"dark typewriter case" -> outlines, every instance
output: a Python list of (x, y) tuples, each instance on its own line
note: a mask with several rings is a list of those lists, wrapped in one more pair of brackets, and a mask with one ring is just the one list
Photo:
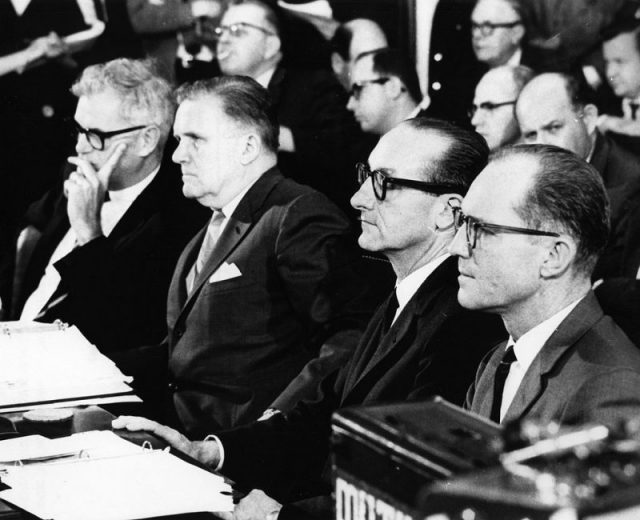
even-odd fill
[(391, 520), (423, 519), (424, 515), (418, 513), (419, 495), (425, 484), (496, 464), (501, 447), (501, 428), (497, 425), (448, 403), (438, 396), (428, 401), (348, 408), (335, 412), (332, 421), (332, 467), (336, 506), (336, 519), (341, 520)]

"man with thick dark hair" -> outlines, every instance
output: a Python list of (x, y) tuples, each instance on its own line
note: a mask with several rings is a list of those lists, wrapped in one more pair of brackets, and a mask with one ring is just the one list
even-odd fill
[(473, 411), (498, 422), (528, 418), (574, 425), (595, 422), (613, 425), (640, 413), (640, 353), (610, 317), (604, 315), (591, 289), (591, 273), (606, 243), (608, 234), (608, 200), (599, 174), (594, 168), (571, 152), (549, 145), (520, 145), (499, 151), (474, 182), (456, 215), (457, 234), (450, 251), (459, 257), (460, 287), (458, 298), (463, 307), (500, 314), (510, 335), (509, 341), (498, 346), (483, 360), (465, 403)]
[[(357, 271), (358, 253), (353, 242), (353, 232), (345, 216), (319, 192), (284, 178), (276, 167), (277, 134), (269, 93), (254, 80), (240, 76), (225, 76), (181, 87), (177, 92), (178, 106), (173, 130), (178, 143), (172, 159), (181, 165), (184, 195), (212, 210), (211, 222), (190, 241), (177, 262), (167, 304), (169, 389), (165, 420), (194, 436), (255, 421), (268, 407), (287, 412), (302, 398), (314, 396), (320, 381), (351, 357), (368, 316), (362, 297), (363, 282)], [(153, 397), (153, 388), (148, 388), (147, 396)]]
[[(505, 334), (498, 321), (486, 314), (464, 311), (456, 301), (458, 271), (446, 251), (454, 235), (453, 213), (475, 175), (486, 163), (488, 151), (484, 140), (478, 135), (441, 121), (417, 118), (402, 123), (383, 136), (366, 163), (358, 165), (359, 189), (352, 199), (352, 205), (359, 211), (362, 229), (358, 244), (367, 250), (382, 253), (389, 259), (397, 276), (396, 287), (371, 320), (351, 361), (324, 382), (320, 398), (301, 403), (290, 412), (219, 434), (217, 439), (192, 442), (171, 429), (141, 418), (119, 418), (113, 427), (150, 430), (243, 485), (264, 490), (252, 492), (238, 507), (236, 513), (251, 511), (262, 512), (255, 518), (265, 518), (268, 513), (280, 511), (281, 504), (319, 495), (327, 499), (304, 503), (305, 510), (323, 503), (329, 505), (328, 461), (331, 414), (338, 408), (384, 401), (416, 399), (438, 394), (454, 402), (462, 403), (466, 389), (484, 352)], [(305, 518), (299, 510), (285, 507), (279, 515), (284, 518)]]
[(382, 135), (402, 121), (420, 115), (420, 102), (422, 97), (416, 72), (414, 67), (399, 50), (386, 48), (364, 53), (357, 57), (352, 70), (352, 84), (347, 108), (353, 112), (363, 131), (371, 134)]

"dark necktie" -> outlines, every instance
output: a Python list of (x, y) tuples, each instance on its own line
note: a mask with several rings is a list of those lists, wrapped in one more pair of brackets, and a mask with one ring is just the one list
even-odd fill
[(394, 289), (390, 296), (385, 309), (383, 319), (383, 328), (382, 330), (384, 334), (389, 330), (392, 324), (399, 305), (395, 289)]
[(513, 347), (511, 345), (505, 352), (497, 368), (494, 383), (494, 387), (493, 400), (490, 418), (493, 422), (500, 423), (500, 411), (505, 383), (510, 370), (511, 364), (516, 361)]
[(640, 104), (636, 102), (630, 102), (629, 105), (631, 118), (632, 120), (636, 120), (638, 118), (636, 118)]

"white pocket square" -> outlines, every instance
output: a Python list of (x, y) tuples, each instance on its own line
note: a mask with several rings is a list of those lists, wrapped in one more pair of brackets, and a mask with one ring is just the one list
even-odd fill
[(242, 276), (242, 274), (234, 262), (230, 264), (225, 262), (220, 265), (220, 266), (211, 276), (209, 279), (209, 283), (218, 282), (231, 279)]

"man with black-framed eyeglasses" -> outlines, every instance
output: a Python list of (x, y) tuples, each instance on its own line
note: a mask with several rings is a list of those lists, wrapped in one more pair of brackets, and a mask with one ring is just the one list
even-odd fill
[(609, 225), (609, 202), (599, 174), (592, 166), (571, 152), (550, 145), (517, 145), (499, 150), (473, 183), (461, 205), (453, 210), (457, 234), (449, 251), (458, 258), (460, 288), (457, 297), (463, 307), (501, 315), (510, 338), (487, 355), (479, 367), (475, 382), (469, 390), (466, 405), (473, 411), (498, 423), (528, 419), (574, 425), (591, 422), (614, 424), (640, 413), (640, 353), (610, 317), (604, 315), (591, 288), (591, 273), (608, 239)]
[(518, 65), (522, 63), (523, 51), (522, 45), (525, 34), (522, 7), (516, 0), (477, 0), (471, 15), (471, 39), (473, 50), (478, 61), (491, 68), (503, 65)]
[(408, 62), (399, 50), (385, 48), (366, 52), (356, 58), (351, 71), (351, 85), (347, 107), (354, 115), (362, 130), (366, 133), (382, 136), (403, 120), (421, 115), (421, 108), (419, 104), (422, 98), (417, 76), (414, 66)]
[(187, 241), (208, 217), (199, 205), (183, 198), (180, 176), (170, 164), (162, 164), (164, 147), (170, 131), (175, 108), (170, 85), (157, 74), (152, 63), (139, 60), (119, 59), (86, 68), (71, 90), (79, 100), (70, 126), (76, 138), (75, 155), (68, 160), (72, 169), (62, 189), (52, 190), (28, 212), (29, 224), (23, 233), (18, 245), (33, 236), (31, 258), (25, 257), (28, 248), (19, 247), (20, 264), (16, 270), (11, 313), (15, 319), (51, 322), (57, 319), (77, 326), (90, 341), (107, 354), (144, 344), (159, 342), (166, 333), (165, 300), (174, 264)]
[(502, 146), (515, 143), (520, 139), (520, 131), (515, 113), (515, 107), (519, 94), (526, 84), (534, 75), (533, 70), (523, 65), (513, 66), (506, 65), (491, 69), (483, 75), (475, 89), (473, 103), (469, 111), (470, 122), (477, 132), (485, 138), (491, 152)]
[[(359, 168), (360, 188), (352, 199), (352, 206), (359, 211), (361, 224), (360, 245), (368, 250), (382, 253), (389, 259), (397, 276), (396, 287), (372, 317), (351, 359), (323, 382), (320, 397), (304, 401), (284, 414), (280, 413), (242, 427), (215, 433), (203, 441), (191, 440), (171, 428), (141, 418), (123, 417), (114, 422), (113, 427), (152, 431), (174, 446), (233, 479), (238, 484), (255, 489), (236, 506), (236, 518), (329, 518), (334, 508), (330, 495), (329, 438), (331, 415), (338, 408), (382, 402), (413, 400), (439, 394), (454, 402), (461, 403), (482, 354), (505, 335), (499, 318), (463, 309), (456, 300), (458, 273), (455, 260), (446, 253), (455, 233), (451, 205), (459, 204), (469, 184), (487, 160), (488, 150), (481, 136), (442, 121), (416, 118), (401, 123), (382, 137), (370, 156), (367, 166)], [(384, 186), (383, 191), (373, 191), (376, 178)]]

